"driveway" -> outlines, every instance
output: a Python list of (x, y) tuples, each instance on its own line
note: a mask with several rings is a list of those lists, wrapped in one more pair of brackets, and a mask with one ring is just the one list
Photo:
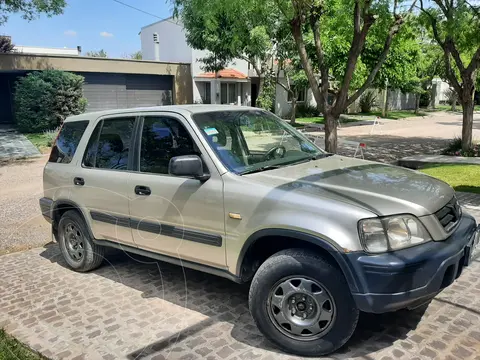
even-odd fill
[(22, 158), (26, 157), (39, 156), (41, 155), (39, 151), (24, 135), (17, 132), (13, 129), (6, 127), (2, 126), (0, 129), (0, 160), (15, 158)]
[(3, 253), (27, 249), (44, 245), (51, 240), (48, 223), (43, 218), (40, 213), (38, 201), (43, 195), (42, 175), (44, 166), (47, 160), (48, 156), (45, 155), (40, 157), (12, 161), (0, 159), (0, 255)]
[[(116, 251), (109, 252), (102, 267), (90, 273), (76, 273), (67, 269), (56, 244), (49, 244), (44, 247), (2, 256), (0, 260), (0, 326), (4, 325), (7, 331), (36, 350), (53, 359), (202, 359), (297, 359), (296, 357), (283, 354), (269, 344), (257, 330), (248, 311), (248, 287), (206, 274)], [(429, 305), (413, 310), (381, 315), (362, 314), (358, 328), (346, 347), (330, 357), (337, 359), (477, 359), (480, 348), (480, 263), (478, 258), (454, 284), (437, 296)], [(460, 199), (480, 221), (480, 197), (466, 194)]]
[[(408, 156), (420, 154), (439, 154), (454, 137), (461, 137), (462, 123), (462, 115), (458, 113), (433, 112), (424, 117), (416, 117), (399, 120), (380, 120), (380, 125), (346, 126), (338, 129), (339, 143), (339, 153), (346, 156), (353, 156), (358, 143), (366, 143), (366, 148), (364, 152), (366, 159), (390, 163), (395, 163), (398, 159)], [(474, 113), (473, 139), (480, 139), (480, 113)], [(316, 143), (324, 147), (323, 139)], [(314, 135), (323, 136), (320, 132)]]

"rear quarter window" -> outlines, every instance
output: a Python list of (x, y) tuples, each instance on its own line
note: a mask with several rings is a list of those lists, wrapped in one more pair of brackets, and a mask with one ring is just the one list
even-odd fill
[(73, 122), (68, 122), (64, 123), (56, 140), (54, 145), (53, 145), (49, 160), (49, 162), (59, 163), (63, 163), (65, 164), (70, 163), (74, 156), (79, 143), (88, 125), (89, 121), (77, 121)]

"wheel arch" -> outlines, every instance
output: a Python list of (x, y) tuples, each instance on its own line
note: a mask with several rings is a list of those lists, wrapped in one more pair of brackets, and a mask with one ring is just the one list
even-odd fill
[[(317, 236), (295, 230), (281, 229), (272, 228), (260, 230), (248, 237), (241, 250), (236, 268), (236, 275), (247, 281), (254, 275), (260, 264), (255, 265), (255, 262), (258, 257), (254, 254), (256, 249), (268, 249), (260, 254), (259, 253), (261, 263), (267, 258), (262, 259), (262, 255), (268, 257), (281, 250), (288, 248), (306, 248), (316, 252), (322, 255), (331, 263), (342, 271), (352, 292), (357, 292), (359, 288), (358, 283), (358, 279), (348, 264), (342, 252), (327, 241)], [(267, 242), (275, 238), (275, 245), (266, 247)], [(252, 273), (248, 273), (249, 266), (253, 268)]]
[(60, 219), (65, 212), (72, 210), (77, 212), (82, 218), (84, 220), (90, 236), (94, 239), (93, 233), (91, 229), (84, 213), (79, 205), (73, 201), (69, 200), (57, 200), (53, 202), (52, 211), (52, 224), (54, 231), (55, 236)]

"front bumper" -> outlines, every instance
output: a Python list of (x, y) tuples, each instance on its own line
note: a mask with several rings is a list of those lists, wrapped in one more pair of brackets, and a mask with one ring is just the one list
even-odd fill
[(464, 266), (468, 265), (473, 244), (478, 241), (480, 234), (480, 224), (477, 228), (475, 219), (468, 214), (464, 214), (457, 228), (451, 236), (444, 241), (432, 241), (428, 243), (410, 248), (378, 255), (369, 255), (363, 252), (350, 253), (345, 255), (352, 270), (357, 277), (357, 282), (360, 291), (352, 294), (359, 309), (366, 312), (381, 313), (420, 305), (432, 298), (461, 275)]

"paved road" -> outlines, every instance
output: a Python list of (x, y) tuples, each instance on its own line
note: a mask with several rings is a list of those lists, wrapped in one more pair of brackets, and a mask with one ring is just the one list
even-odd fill
[[(56, 244), (49, 244), (44, 247), (2, 256), (0, 262), (0, 327), (5, 326), (7, 331), (36, 350), (53, 359), (185, 359), (295, 359), (295, 357), (280, 353), (265, 340), (255, 327), (247, 307), (248, 287), (206, 274), (114, 251), (109, 253), (103, 266), (92, 273), (80, 274), (67, 269)], [(382, 315), (363, 314), (354, 336), (343, 349), (331, 356), (336, 359), (358, 358), (371, 359), (480, 359), (480, 261), (478, 258), (454, 284), (436, 297), (428, 307)], [(480, 220), (480, 197), (466, 194), (460, 196), (462, 203)]]
[(34, 247), (41, 246), (50, 241), (50, 236), (48, 223), (44, 220), (40, 213), (38, 201), (43, 195), (42, 175), (44, 166), (47, 159), (46, 155), (42, 157), (12, 161), (4, 161), (0, 160), (0, 255), (7, 252), (17, 251), (27, 249)]
[[(352, 157), (356, 148), (356, 143), (366, 143), (365, 159), (391, 163), (403, 157), (420, 154), (439, 154), (454, 137), (461, 137), (462, 121), (462, 115), (442, 112), (436, 112), (424, 117), (417, 117), (399, 120), (381, 120), (379, 125), (372, 129), (372, 125), (342, 127), (338, 129), (339, 143), (339, 154)], [(473, 139), (480, 139), (480, 113), (476, 113), (474, 116)], [(324, 148), (323, 139), (317, 143)], [(312, 133), (323, 137), (322, 132)]]

